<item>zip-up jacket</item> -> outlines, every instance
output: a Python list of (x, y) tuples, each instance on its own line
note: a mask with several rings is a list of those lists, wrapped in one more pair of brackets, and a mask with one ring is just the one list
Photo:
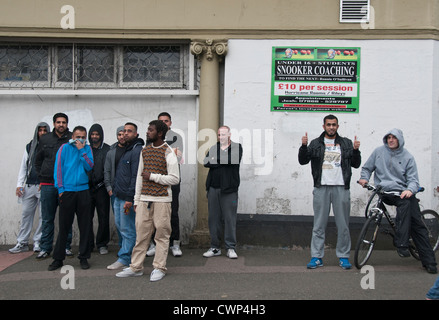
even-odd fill
[(113, 192), (116, 197), (122, 200), (130, 202), (134, 202), (135, 189), (140, 156), (140, 154), (143, 148), (144, 142), (142, 138), (137, 138), (127, 146), (124, 153), (119, 161), (116, 171), (116, 173)]
[[(301, 165), (308, 164), (311, 160), (311, 167), (314, 183), (314, 187), (321, 187), (322, 166), (324, 161), (325, 145), (324, 143), (325, 131), (319, 137), (311, 141), (309, 146), (302, 145), (299, 150), (298, 158)], [(335, 140), (335, 144), (340, 144), (341, 154), (341, 166), (344, 185), (344, 189), (350, 189), (350, 182), (352, 174), (352, 170), (351, 167), (358, 168), (361, 164), (361, 151), (353, 149), (353, 144), (350, 139), (339, 136), (337, 132)]]
[(230, 146), (224, 151), (221, 150), (221, 146), (218, 141), (215, 145), (211, 147), (204, 160), (204, 167), (209, 168), (208, 175), (206, 181), (206, 191), (212, 186), (214, 174), (218, 173), (220, 188), (223, 193), (230, 193), (237, 192), (240, 184), (240, 176), (239, 174), (240, 164), (242, 157), (243, 150), (241, 144), (231, 141)]
[(62, 137), (58, 137), (54, 130), (51, 132), (41, 136), (36, 153), (35, 161), (34, 166), (36, 170), (39, 177), (40, 183), (53, 184), (54, 182), (54, 167), (56, 154), (61, 145), (68, 142), (72, 138), (72, 133), (67, 130)]
[(55, 186), (60, 194), (66, 191), (76, 192), (89, 189), (89, 183), (88, 172), (92, 169), (94, 164), (92, 151), (90, 145), (85, 145), (83, 149), (78, 150), (74, 144), (65, 143), (61, 146), (56, 155), (56, 160), (54, 168), (54, 176)]

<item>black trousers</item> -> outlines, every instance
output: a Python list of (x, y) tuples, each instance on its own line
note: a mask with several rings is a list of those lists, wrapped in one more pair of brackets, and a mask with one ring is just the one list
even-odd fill
[(95, 209), (96, 209), (98, 220), (98, 227), (96, 235), (96, 248), (106, 247), (110, 239), (110, 220), (109, 216), (110, 212), (110, 198), (106, 189), (105, 186), (103, 186), (96, 190), (90, 191), (91, 201), (90, 207), (91, 225), (91, 230), (90, 241), (91, 249), (95, 248), (94, 247), (94, 238), (93, 221)]
[(65, 250), (68, 233), (73, 223), (75, 214), (76, 212), (78, 226), (80, 233), (79, 250), (78, 259), (89, 259), (91, 250), (90, 243), (90, 230), (91, 226), (90, 211), (90, 194), (89, 190), (83, 190), (85, 191), (73, 192), (65, 191), (59, 199), (59, 228), (57, 240), (53, 254), (53, 258), (56, 260), (65, 260)]
[(172, 247), (174, 239), (175, 240), (180, 240), (179, 218), (179, 202), (180, 186), (180, 182), (179, 184), (171, 186), (172, 193), (171, 214), (171, 229), (172, 229), (170, 237), (170, 244)]
[(431, 247), (428, 236), (428, 231), (422, 221), (418, 202), (415, 196), (408, 198), (402, 199), (398, 196), (388, 195), (384, 195), (383, 198), (384, 203), (396, 206), (396, 217), (395, 221), (396, 225), (396, 233), (394, 239), (394, 243), (396, 247), (404, 248), (408, 248), (410, 235), (411, 236), (418, 251), (421, 261), (424, 266), (429, 265), (436, 265), (435, 255)]

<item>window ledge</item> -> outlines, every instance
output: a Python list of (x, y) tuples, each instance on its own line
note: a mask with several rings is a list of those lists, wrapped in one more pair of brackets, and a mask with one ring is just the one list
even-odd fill
[(67, 96), (99, 96), (103, 95), (107, 96), (109, 95), (114, 96), (118, 95), (123, 96), (167, 96), (171, 95), (178, 96), (194, 96), (199, 95), (199, 90), (191, 90), (159, 89), (144, 89), (146, 90), (138, 89), (80, 89), (76, 90), (68, 89), (56, 89), (58, 90), (48, 89), (4, 89), (0, 90), (0, 95), (21, 95), (58, 96), (62, 95)]

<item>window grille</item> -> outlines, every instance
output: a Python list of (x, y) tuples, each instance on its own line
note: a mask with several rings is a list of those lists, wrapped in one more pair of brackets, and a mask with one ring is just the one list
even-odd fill
[(27, 87), (31, 84), (35, 87), (48, 87), (50, 84), (49, 61), (49, 47), (41, 45), (20, 45), (16, 46), (0, 45), (0, 82), (3, 84), (2, 87), (6, 85), (9, 87)]
[(47, 45), (14, 45), (0, 45), (0, 88), (30, 88), (39, 87), (76, 89), (83, 88), (105, 88), (110, 89), (127, 88), (166, 89), (188, 89), (189, 82), (189, 76), (195, 73), (189, 71), (189, 46), (184, 44), (176, 45), (97, 45), (69, 44)]
[(340, 22), (349, 23), (364, 23), (369, 22), (370, 0), (340, 0)]

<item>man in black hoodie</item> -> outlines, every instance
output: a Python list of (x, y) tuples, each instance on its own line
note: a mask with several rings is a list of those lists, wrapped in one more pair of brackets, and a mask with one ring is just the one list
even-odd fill
[[(104, 167), (106, 155), (110, 148), (108, 144), (104, 143), (104, 134), (102, 126), (99, 124), (93, 124), (90, 128), (88, 138), (92, 149), (94, 161), (94, 168), (88, 173), (89, 177), (89, 183), (91, 199), (91, 225), (93, 226), (93, 220), (95, 210), (96, 208), (98, 219), (98, 227), (96, 237), (96, 246), (100, 254), (107, 254), (108, 250), (107, 245), (110, 239), (109, 222), (110, 202), (110, 198), (106, 190), (104, 182)], [(91, 228), (90, 243), (91, 249), (95, 248), (93, 227), (92, 226)]]

